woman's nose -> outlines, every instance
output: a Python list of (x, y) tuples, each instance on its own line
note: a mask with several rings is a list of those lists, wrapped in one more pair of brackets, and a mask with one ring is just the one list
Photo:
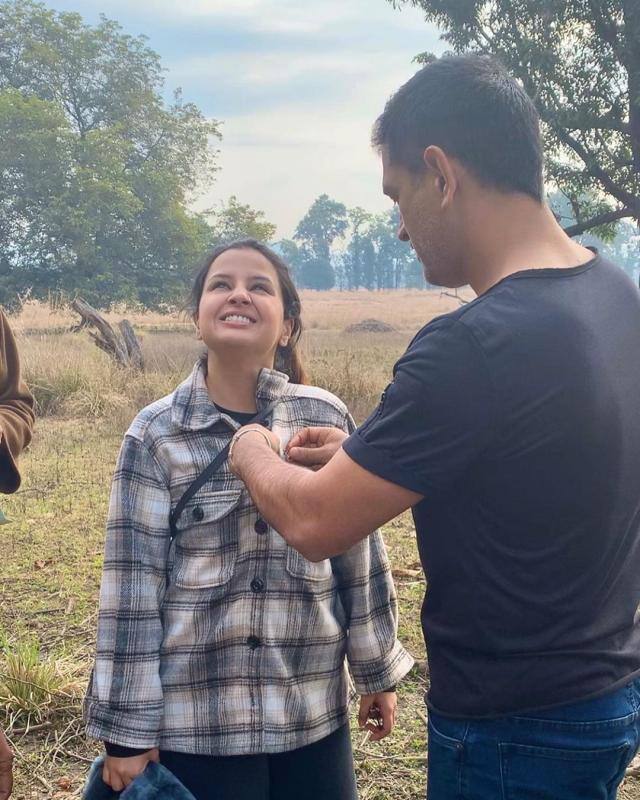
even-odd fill
[(245, 287), (240, 286), (236, 286), (233, 290), (229, 298), (229, 302), (233, 303), (244, 304), (249, 304), (251, 300), (249, 293)]

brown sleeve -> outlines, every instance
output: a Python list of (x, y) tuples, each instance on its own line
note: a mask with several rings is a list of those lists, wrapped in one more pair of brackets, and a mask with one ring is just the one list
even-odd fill
[(30, 442), (34, 422), (33, 397), (22, 380), (18, 353), (16, 343), (6, 318), (0, 309), (0, 492), (9, 493), (16, 491), (20, 484), (20, 477), (16, 463), (16, 459), (25, 446)]

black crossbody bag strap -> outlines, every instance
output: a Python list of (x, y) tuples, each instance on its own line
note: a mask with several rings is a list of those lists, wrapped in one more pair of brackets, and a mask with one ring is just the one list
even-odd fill
[[(203, 485), (220, 469), (227, 457), (229, 452), (231, 442), (229, 442), (215, 457), (210, 463), (189, 486), (180, 498), (170, 515), (169, 523), (170, 525), (170, 536), (171, 542), (177, 536), (177, 523), (187, 504)], [(246, 424), (259, 424), (270, 428), (270, 418), (275, 407), (279, 401), (275, 401), (256, 415)]]

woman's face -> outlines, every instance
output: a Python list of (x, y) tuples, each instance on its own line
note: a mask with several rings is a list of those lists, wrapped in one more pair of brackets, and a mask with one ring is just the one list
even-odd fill
[(234, 351), (239, 355), (250, 353), (263, 365), (272, 367), (278, 345), (286, 345), (291, 334), (292, 320), (284, 320), (284, 305), (277, 273), (270, 261), (257, 251), (250, 249), (231, 249), (226, 251), (211, 264), (204, 284), (196, 319), (199, 334), (209, 350), (221, 355)]

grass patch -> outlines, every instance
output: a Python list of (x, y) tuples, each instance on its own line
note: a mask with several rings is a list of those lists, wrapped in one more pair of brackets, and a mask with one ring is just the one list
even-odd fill
[(81, 695), (82, 683), (73, 678), (80, 670), (78, 663), (67, 657), (42, 653), (38, 642), (34, 638), (12, 641), (5, 634), (0, 637), (0, 702), (5, 718), (5, 726), (10, 733), (23, 727), (26, 732), (48, 720), (67, 709), (71, 703), (76, 705)]

